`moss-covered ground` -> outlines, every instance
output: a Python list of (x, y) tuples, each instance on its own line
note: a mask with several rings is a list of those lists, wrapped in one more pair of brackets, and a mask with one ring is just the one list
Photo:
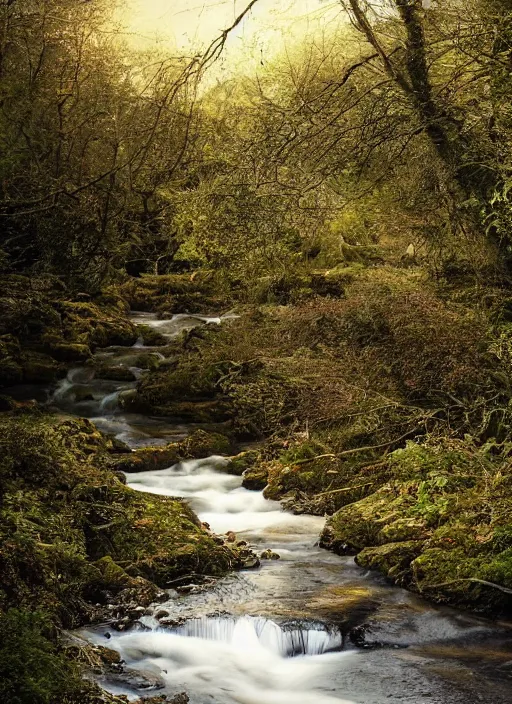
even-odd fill
[(67, 364), (86, 361), (96, 348), (112, 345), (131, 345), (136, 341), (138, 334), (135, 327), (127, 318), (128, 305), (118, 294), (98, 296), (93, 300), (90, 296), (68, 292), (57, 279), (50, 277), (27, 277), (19, 275), (2, 276), (0, 296), (0, 388), (22, 383), (48, 383), (65, 374)]

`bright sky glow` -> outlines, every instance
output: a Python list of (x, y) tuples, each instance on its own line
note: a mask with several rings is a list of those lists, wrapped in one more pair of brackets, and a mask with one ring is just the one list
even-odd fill
[[(218, 36), (223, 29), (229, 27), (248, 4), (250, 0), (127, 0), (128, 7), (121, 16), (135, 43), (153, 44), (157, 42), (166, 47), (171, 46), (181, 51), (194, 53), (206, 46)], [(257, 59), (258, 55), (277, 50), (288, 40), (298, 39), (317, 32), (339, 18), (341, 7), (338, 0), (260, 0), (229, 38), (226, 51), (233, 63), (250, 57)]]

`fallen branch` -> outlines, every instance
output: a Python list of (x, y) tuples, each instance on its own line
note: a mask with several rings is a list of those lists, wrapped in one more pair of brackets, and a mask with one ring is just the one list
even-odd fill
[(497, 589), (503, 592), (508, 594), (512, 594), (512, 589), (507, 588), (497, 584), (484, 580), (476, 578), (460, 578), (452, 580), (443, 583), (431, 585), (427, 585), (419, 589), (422, 591), (425, 589), (436, 589), (441, 588), (462, 582), (468, 582), (477, 583)]
[(293, 464), (296, 465), (300, 465), (309, 463), (320, 459), (329, 458), (336, 458), (339, 456), (338, 455), (330, 453), (326, 453), (328, 454), (323, 454), (310, 458), (295, 461)]
[(339, 489), (332, 490), (320, 493), (315, 495), (315, 499), (316, 498), (332, 494), (343, 493), (373, 485), (373, 482), (369, 482), (355, 486), (351, 486)]
[(170, 587), (171, 585), (180, 583), (181, 582), (187, 582), (194, 579), (202, 580), (206, 580), (215, 579), (214, 575), (207, 575), (195, 573), (190, 574), (181, 576), (166, 583), (166, 588)]
[(299, 465), (306, 464), (324, 458), (340, 458), (349, 455), (372, 450), (383, 449), (398, 443), (417, 433), (416, 429), (406, 433), (398, 438), (388, 442), (372, 446), (368, 446), (350, 449), (333, 455), (332, 453), (319, 455), (314, 457), (296, 461), (292, 464)]

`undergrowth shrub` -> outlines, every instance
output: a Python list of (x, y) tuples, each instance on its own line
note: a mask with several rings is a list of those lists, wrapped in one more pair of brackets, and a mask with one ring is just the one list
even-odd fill
[(45, 613), (11, 609), (0, 616), (0, 699), (3, 704), (72, 704), (86, 701), (86, 691), (90, 686), (82, 681), (77, 667), (59, 653), (52, 636), (53, 626)]

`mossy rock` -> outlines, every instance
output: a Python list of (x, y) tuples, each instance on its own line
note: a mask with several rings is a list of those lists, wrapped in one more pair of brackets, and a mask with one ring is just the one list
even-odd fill
[(192, 274), (188, 273), (184, 274), (146, 275), (135, 278), (130, 278), (122, 284), (112, 288), (116, 294), (122, 297), (130, 306), (132, 310), (175, 313), (187, 312), (194, 313), (216, 310), (225, 306), (226, 302), (223, 296), (219, 296), (216, 290), (217, 286), (216, 279), (214, 272), (199, 271)]
[(31, 383), (52, 382), (65, 374), (65, 366), (57, 361), (51, 356), (42, 353), (27, 351), (22, 354), (20, 363), (23, 371), (23, 381), (26, 383)]
[(110, 310), (101, 309), (96, 304), (88, 302), (82, 302), (64, 301), (59, 304), (59, 308), (62, 318), (62, 334), (65, 339), (76, 342), (80, 341), (93, 348), (115, 346), (131, 346), (137, 341), (137, 335), (135, 326), (131, 321), (117, 313), (112, 314)]
[(242, 452), (237, 455), (230, 457), (230, 464), (225, 468), (224, 472), (238, 476), (242, 476), (246, 472), (255, 466), (255, 465), (261, 458), (259, 450), (251, 450)]
[(162, 347), (167, 345), (169, 341), (167, 337), (161, 333), (156, 329), (148, 325), (137, 325), (136, 330), (138, 337), (141, 337), (145, 346), (158, 347)]
[(139, 389), (139, 393), (144, 400), (154, 406), (163, 406), (178, 399), (185, 401), (202, 401), (212, 399), (217, 392), (216, 383), (219, 375), (216, 369), (205, 367), (201, 369), (195, 366), (188, 367), (184, 361), (178, 368), (165, 369), (142, 380)]
[(219, 433), (209, 432), (199, 429), (192, 433), (180, 443), (180, 449), (184, 457), (197, 458), (207, 457), (213, 455), (226, 455), (233, 449), (229, 438)]
[(322, 545), (338, 552), (359, 552), (357, 562), (363, 566), (378, 569), (394, 581), (436, 601), (504, 615), (512, 612), (512, 602), (506, 590), (512, 588), (512, 529), (510, 525), (512, 468), (467, 440), (463, 441), (446, 438), (421, 445), (409, 443), (406, 448), (391, 453), (386, 460), (389, 470), (388, 483), (366, 498), (342, 508), (328, 520), (322, 538)]
[(257, 464), (244, 471), (242, 478), (242, 486), (247, 489), (257, 491), (261, 491), (267, 486), (268, 478), (268, 467), (264, 464)]
[(83, 362), (91, 357), (91, 349), (87, 344), (74, 342), (65, 342), (62, 337), (53, 331), (48, 331), (42, 336), (41, 340), (42, 346), (45, 352), (60, 362)]
[(419, 540), (425, 539), (429, 536), (429, 532), (424, 521), (413, 518), (398, 518), (398, 519), (384, 526), (379, 533), (377, 537), (378, 541), (383, 544), (388, 543), (392, 543), (404, 541)]
[(121, 319), (100, 320), (91, 334), (90, 339), (90, 344), (94, 347), (98, 347), (102, 348), (112, 346), (132, 346), (137, 340), (137, 335), (135, 327), (130, 321)]
[(95, 649), (101, 660), (103, 664), (109, 667), (116, 665), (120, 665), (122, 662), (121, 655), (116, 651), (110, 648), (102, 646), (95, 646)]
[(376, 547), (368, 547), (359, 552), (356, 558), (356, 563), (360, 566), (365, 568), (378, 570), (387, 576), (395, 576), (409, 569), (412, 562), (421, 552), (423, 545), (421, 541), (409, 540), (411, 541), (393, 542)]
[(154, 408), (155, 415), (168, 417), (177, 421), (188, 423), (209, 424), (226, 422), (229, 418), (229, 413), (225, 404), (221, 401), (178, 401), (166, 403), (164, 406), (158, 406)]
[[(165, 587), (178, 576), (192, 573), (221, 574), (239, 563), (232, 550), (216, 543), (190, 508), (183, 501), (133, 491), (122, 483), (111, 469), (110, 442), (87, 420), (64, 420), (34, 412), (2, 414), (0, 425), (0, 609), (9, 608), (13, 603), (30, 608), (37, 606), (49, 610), (59, 622), (69, 628), (78, 626), (99, 611), (95, 604), (108, 599), (115, 590), (119, 597), (147, 603), (155, 598), (157, 587)], [(206, 440), (201, 437), (201, 447), (206, 448)], [(211, 442), (218, 448), (219, 437)]]
[(231, 444), (228, 438), (217, 433), (211, 433), (201, 430), (196, 430), (183, 441), (162, 446), (148, 447), (135, 450), (128, 455), (124, 454), (113, 459), (112, 466), (115, 470), (132, 473), (145, 471), (165, 469), (183, 460), (204, 458), (213, 455), (219, 455), (228, 454), (231, 448)]
[(119, 365), (104, 363), (95, 363), (94, 366), (96, 378), (101, 379), (111, 380), (125, 382), (133, 382), (137, 380), (137, 378), (131, 369), (119, 364)]
[(125, 570), (115, 563), (111, 556), (104, 556), (95, 562), (94, 565), (98, 570), (101, 576), (99, 580), (104, 587), (114, 592), (114, 593), (123, 589), (130, 585), (133, 579), (127, 574)]
[(388, 519), (393, 513), (393, 509), (389, 507), (390, 502), (386, 492), (382, 491), (371, 495), (366, 498), (344, 507), (328, 519), (320, 541), (323, 546), (343, 554), (347, 552), (360, 550), (368, 546), (377, 546), (379, 542), (379, 534)]
[[(0, 385), (7, 386), (22, 383), (53, 382), (63, 374), (63, 365), (86, 361), (91, 355), (91, 351), (98, 347), (116, 345), (133, 345), (137, 338), (135, 327), (123, 311), (104, 300), (101, 307), (93, 300), (68, 300), (62, 287), (43, 277), (34, 277), (30, 281), (22, 277), (8, 277), (2, 279), (5, 296), (0, 293), (0, 317), (2, 321), (0, 328)], [(1, 335), (2, 331), (11, 335)]]
[(0, 386), (10, 386), (22, 382), (23, 378), (23, 371), (20, 358), (21, 354), (20, 345), (18, 339), (12, 335), (2, 335), (0, 338)]

